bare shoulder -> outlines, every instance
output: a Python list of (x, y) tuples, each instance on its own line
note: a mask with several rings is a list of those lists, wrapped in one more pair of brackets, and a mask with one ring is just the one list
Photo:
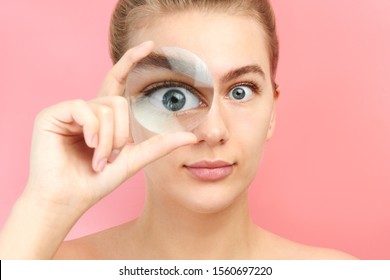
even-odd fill
[(308, 252), (309, 253), (308, 255), (309, 259), (318, 260), (357, 260), (357, 258), (345, 252), (327, 248), (310, 247), (308, 246), (310, 248)]
[(93, 247), (89, 242), (84, 241), (88, 238), (86, 237), (82, 238), (68, 241), (65, 241), (61, 244), (54, 257), (54, 259), (59, 260), (78, 260), (97, 259), (96, 253)]
[(294, 260), (356, 260), (357, 258), (347, 253), (333, 249), (310, 246), (296, 242), (290, 240), (264, 230), (261, 230), (261, 238), (265, 244), (266, 244), (264, 248), (268, 255), (269, 256), (265, 258), (273, 259)]
[[(55, 254), (54, 259), (63, 260), (87, 260), (110, 259), (115, 259), (122, 257), (117, 255), (122, 251), (121, 249), (122, 239), (124, 231), (124, 227), (128, 227), (130, 223), (115, 227), (83, 237), (63, 242)], [(127, 248), (131, 249), (131, 244), (128, 244)]]

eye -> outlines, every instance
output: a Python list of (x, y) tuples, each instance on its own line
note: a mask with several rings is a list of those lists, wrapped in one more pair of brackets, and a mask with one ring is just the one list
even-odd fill
[(246, 101), (250, 99), (251, 98), (253, 94), (253, 90), (248, 86), (243, 86), (237, 86), (232, 89), (228, 94), (228, 97), (235, 100), (240, 101)]
[(174, 112), (179, 111), (183, 111), (198, 108), (201, 104), (201, 100), (194, 93), (187, 89), (183, 87), (166, 87), (153, 90), (148, 92), (147, 97), (150, 101), (150, 103), (160, 109), (165, 109)]

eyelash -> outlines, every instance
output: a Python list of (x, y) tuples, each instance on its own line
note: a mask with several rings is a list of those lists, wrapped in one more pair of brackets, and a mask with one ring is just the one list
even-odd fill
[(262, 92), (262, 88), (257, 82), (253, 81), (245, 81), (247, 82), (242, 82), (235, 84), (229, 88), (228, 92), (232, 91), (233, 89), (237, 87), (244, 86), (248, 87), (252, 90), (254, 94), (261, 94)]
[(148, 86), (144, 89), (141, 92), (145, 94), (145, 95), (149, 95), (154, 92), (160, 89), (171, 87), (180, 87), (184, 88), (190, 92), (195, 94), (200, 98), (202, 102), (206, 102), (203, 100), (205, 99), (201, 93), (193, 87), (185, 83), (171, 80), (173, 81), (167, 80), (169, 81), (164, 81), (155, 83)]
[[(163, 88), (172, 87), (182, 87), (191, 92), (197, 95), (202, 102), (206, 103), (204, 96), (197, 90), (193, 87), (185, 83), (172, 80), (173, 81), (167, 80), (169, 81), (164, 81), (152, 84), (148, 86), (144, 89), (141, 92), (145, 94), (145, 95), (149, 95), (155, 91)], [(245, 82), (241, 82), (233, 85), (229, 88), (228, 93), (232, 90), (237, 87), (244, 86), (251, 88), (254, 94), (261, 94), (262, 92), (262, 87), (258, 85), (255, 81), (247, 81)]]

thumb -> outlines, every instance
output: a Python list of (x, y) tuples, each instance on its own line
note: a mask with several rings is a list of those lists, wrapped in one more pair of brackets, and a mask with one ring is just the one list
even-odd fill
[(118, 186), (136, 173), (148, 164), (168, 154), (178, 148), (183, 146), (197, 143), (198, 141), (197, 137), (192, 133), (188, 132), (177, 132), (173, 133), (168, 133), (154, 136), (139, 144), (135, 145), (126, 145), (122, 150), (113, 163), (107, 165), (104, 171), (111, 180), (119, 180), (117, 183)]

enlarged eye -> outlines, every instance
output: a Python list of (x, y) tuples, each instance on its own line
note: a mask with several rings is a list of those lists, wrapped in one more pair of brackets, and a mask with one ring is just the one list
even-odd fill
[(248, 86), (238, 86), (234, 88), (228, 93), (228, 97), (235, 100), (241, 101), (245, 101), (249, 100), (252, 96), (253, 94), (253, 90)]
[(147, 96), (152, 104), (158, 108), (163, 109), (174, 112), (179, 111), (183, 111), (193, 109), (199, 107), (202, 101), (193, 93), (187, 89), (183, 87), (164, 87), (166, 88), (161, 88), (154, 91), (148, 93)]

